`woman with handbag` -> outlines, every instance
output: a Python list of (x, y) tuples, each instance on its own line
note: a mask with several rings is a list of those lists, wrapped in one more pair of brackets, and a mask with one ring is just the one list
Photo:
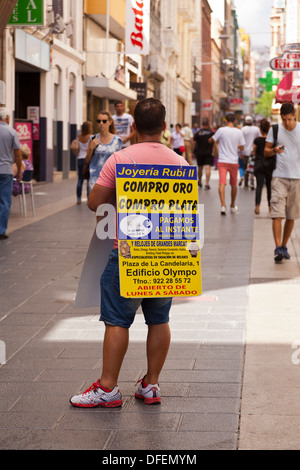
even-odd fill
[[(88, 148), (90, 137), (92, 133), (92, 123), (89, 121), (85, 121), (81, 127), (81, 131), (77, 139), (73, 140), (70, 148), (73, 153), (77, 158), (77, 166), (78, 178), (76, 190), (77, 198), (77, 204), (81, 203), (82, 190), (84, 179), (83, 168)], [(89, 193), (88, 181), (87, 184), (87, 198)]]
[(116, 135), (116, 131), (114, 121), (110, 112), (108, 111), (101, 111), (97, 117), (97, 123), (99, 131), (96, 135), (90, 137), (89, 144), (85, 160), (89, 167), (89, 171), (90, 175), (88, 185), (89, 183), (89, 191), (91, 191), (97, 180), (104, 164), (111, 154), (122, 149), (122, 138)]
[(272, 171), (266, 169), (263, 163), (264, 155), (264, 151), (265, 143), (268, 132), (270, 128), (270, 122), (266, 119), (261, 120), (260, 128), (261, 136), (254, 139), (253, 151), (255, 155), (255, 159), (254, 176), (255, 174), (257, 184), (256, 184), (255, 207), (254, 213), (259, 215), (260, 211), (260, 207), (262, 191), (265, 181), (266, 185), (268, 205), (270, 209), (271, 189)]

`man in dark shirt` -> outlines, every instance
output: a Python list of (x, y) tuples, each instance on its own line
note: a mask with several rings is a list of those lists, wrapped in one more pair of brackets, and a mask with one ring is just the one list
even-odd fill
[(198, 185), (202, 188), (202, 181), (203, 167), (205, 167), (205, 176), (206, 180), (205, 189), (210, 189), (209, 183), (211, 175), (211, 168), (214, 164), (212, 153), (214, 143), (209, 143), (208, 140), (213, 136), (214, 132), (210, 129), (209, 122), (208, 118), (204, 117), (202, 121), (202, 127), (195, 133), (194, 138), (195, 146), (194, 153), (196, 157), (198, 166)]

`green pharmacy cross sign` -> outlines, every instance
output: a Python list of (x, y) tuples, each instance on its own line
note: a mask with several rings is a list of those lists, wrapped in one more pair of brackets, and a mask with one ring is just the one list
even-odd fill
[(44, 15), (43, 14), (43, 0), (18, 0), (14, 8), (11, 16), (8, 22), (8, 25), (25, 26), (38, 26), (43, 25), (44, 20), (43, 19)]
[(272, 92), (272, 90), (274, 85), (278, 85), (280, 80), (277, 78), (273, 78), (273, 72), (271, 71), (267, 71), (266, 73), (266, 77), (264, 78), (259, 78), (259, 84), (263, 86), (265, 86), (265, 90), (268, 92)]

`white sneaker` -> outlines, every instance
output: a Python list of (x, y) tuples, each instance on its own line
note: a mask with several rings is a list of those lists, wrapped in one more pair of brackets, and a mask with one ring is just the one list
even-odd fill
[(231, 207), (231, 211), (232, 213), (236, 213), (238, 210), (238, 206), (235, 205), (234, 207)]
[(223, 206), (221, 208), (221, 215), (226, 215), (226, 208), (227, 207)]
[(135, 393), (135, 397), (144, 400), (145, 404), (161, 404), (160, 389), (158, 384), (152, 385), (154, 384), (148, 384), (144, 389), (143, 386), (143, 380), (145, 379), (141, 379), (136, 383), (140, 382), (139, 386)]
[(100, 386), (99, 379), (97, 382), (92, 384), (93, 385), (80, 395), (76, 395), (70, 398), (71, 404), (78, 407), (88, 408), (97, 407), (103, 407), (112, 408), (122, 406), (122, 396), (117, 386), (112, 391), (108, 392), (104, 391)]

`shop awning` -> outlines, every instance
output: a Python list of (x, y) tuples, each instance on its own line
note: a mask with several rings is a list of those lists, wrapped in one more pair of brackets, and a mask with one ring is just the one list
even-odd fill
[(104, 77), (86, 77), (86, 89), (91, 92), (96, 96), (102, 98), (106, 98), (112, 100), (137, 100), (137, 92), (133, 90), (126, 88), (125, 86), (113, 79), (109, 79)]
[(299, 87), (293, 85), (294, 79), (294, 72), (288, 72), (283, 78), (278, 85), (275, 98), (276, 103), (293, 102), (293, 94), (298, 90), (300, 91)]

